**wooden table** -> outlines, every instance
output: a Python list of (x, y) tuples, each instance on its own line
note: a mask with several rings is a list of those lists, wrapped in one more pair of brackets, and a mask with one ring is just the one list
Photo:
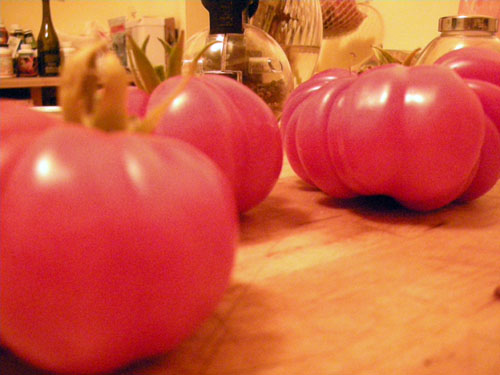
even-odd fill
[(26, 88), (30, 90), (31, 99), (34, 106), (39, 106), (43, 105), (42, 100), (42, 89), (45, 87), (58, 87), (60, 81), (60, 77), (57, 76), (53, 77), (27, 77), (5, 78), (0, 78), (0, 89), (15, 89)]
[[(474, 202), (463, 205), (452, 205), (436, 212), (421, 214), (407, 211), (386, 200), (373, 198), (336, 201), (302, 183), (286, 165), (275, 189), (263, 203), (241, 218), (241, 240), (232, 283), (217, 311), (191, 338), (174, 351), (123, 370), (118, 374), (206, 375), (500, 375), (500, 297), (494, 294), (500, 283), (500, 182), (486, 195)], [(3, 352), (0, 356), (0, 371), (3, 375), (18, 374), (41, 374)]]

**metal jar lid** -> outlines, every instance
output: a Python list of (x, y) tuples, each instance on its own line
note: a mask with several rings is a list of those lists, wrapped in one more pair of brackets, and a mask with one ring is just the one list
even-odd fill
[(479, 16), (450, 16), (448, 17), (444, 17), (439, 19), (439, 32), (460, 31), (483, 31), (495, 33), (498, 31), (499, 20), (493, 17)]

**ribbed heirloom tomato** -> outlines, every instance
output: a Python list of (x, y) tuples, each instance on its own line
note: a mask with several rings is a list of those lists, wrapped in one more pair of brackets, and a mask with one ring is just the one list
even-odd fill
[[(183, 140), (195, 146), (212, 158), (224, 171), (233, 185), (239, 211), (244, 213), (264, 200), (277, 182), (282, 167), (283, 157), (283, 149), (277, 120), (271, 110), (263, 100), (246, 86), (227, 77), (208, 75), (201, 77), (193, 77), (182, 93), (166, 111), (155, 130), (155, 134), (170, 136)], [(173, 92), (182, 78), (174, 77), (161, 83), (152, 93), (148, 103), (146, 113), (151, 112), (163, 100)]]
[[(1, 177), (0, 328), (1, 342), (20, 357), (48, 371), (76, 374), (108, 372), (137, 360), (170, 350), (191, 334), (214, 309), (229, 283), (238, 233), (238, 216), (232, 188), (224, 174), (206, 155), (187, 143), (171, 138), (120, 131), (107, 132), (83, 127), (50, 117), (16, 104), (0, 102)], [(102, 109), (115, 120), (120, 113), (105, 103)], [(117, 92), (105, 88), (103, 98)]]
[[(500, 90), (490, 83), (478, 80), (467, 82), (447, 67), (437, 66), (406, 67), (399, 65), (386, 65), (356, 76), (339, 77), (329, 81), (322, 77), (317, 81), (320, 85), (314, 86), (315, 77), (303, 88), (299, 86), (289, 98), (283, 113), (282, 131), (286, 153), (295, 172), (306, 181), (334, 197), (348, 198), (360, 195), (389, 195), (408, 208), (423, 211), (436, 209), (456, 200), (470, 200), (482, 195), (494, 185), (500, 176), (500, 135), (495, 125), (500, 126), (498, 111), (500, 100)], [(302, 101), (297, 101), (294, 96), (302, 96)]]
[[(266, 102), (245, 85), (227, 77), (212, 75), (195, 76), (196, 62), (182, 78), (180, 72), (169, 70), (166, 80), (161, 80), (134, 41), (130, 40), (138, 70), (134, 70), (137, 84), (143, 88), (129, 88), (128, 97), (128, 112), (139, 117), (151, 115), (166, 98), (175, 93), (179, 94), (173, 103), (166, 108), (162, 108), (162, 115), (155, 124), (154, 133), (158, 135), (175, 137), (193, 145), (209, 156), (226, 174), (233, 186), (239, 212), (245, 212), (259, 204), (267, 197), (277, 181), (282, 168), (283, 150), (277, 119)], [(178, 66), (180, 71), (182, 53), (178, 53), (182, 47), (183, 33), (174, 48), (175, 52), (171, 53), (168, 66)], [(178, 93), (180, 85), (184, 86), (182, 92)]]

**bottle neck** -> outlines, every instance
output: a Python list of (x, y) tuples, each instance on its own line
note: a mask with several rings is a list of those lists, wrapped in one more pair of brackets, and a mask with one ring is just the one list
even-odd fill
[(51, 16), (50, 5), (50, 1), (48, 0), (42, 0), (43, 6), (43, 11), (42, 16), (45, 22), (51, 22)]
[(226, 34), (228, 33), (243, 34), (243, 12), (248, 2), (244, 0), (234, 0), (230, 1), (224, 0), (202, 0), (202, 3), (209, 12), (210, 26), (209, 34)]

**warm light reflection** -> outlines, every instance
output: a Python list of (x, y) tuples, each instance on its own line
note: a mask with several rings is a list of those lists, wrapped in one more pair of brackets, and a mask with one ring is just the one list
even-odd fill
[(126, 158), (126, 164), (125, 162), (127, 173), (128, 171), (129, 176), (133, 181), (135, 186), (142, 186), (144, 178), (143, 171), (140, 165), (135, 157), (131, 155), (126, 155), (125, 160)]
[(209, 47), (209, 51), (215, 54), (221, 54), (222, 52), (224, 39), (225, 35), (223, 34), (217, 34), (215, 37), (215, 41), (219, 42), (221, 43), (216, 43)]
[(423, 95), (415, 93), (407, 93), (405, 96), (405, 104), (413, 104), (411, 103), (421, 104), (425, 102), (425, 99)]
[(58, 164), (56, 160), (49, 154), (45, 154), (40, 157), (35, 164), (35, 174), (39, 182), (44, 183), (53, 183), (62, 180), (70, 178), (70, 172), (62, 165)]
[(50, 159), (48, 157), (44, 157), (37, 162), (36, 167), (37, 176), (43, 179), (46, 179), (50, 174), (52, 167)]
[(377, 95), (365, 95), (363, 99), (363, 100), (360, 101), (359, 106), (361, 108), (365, 108), (378, 107), (381, 105), (385, 105), (387, 102), (389, 98), (390, 92), (390, 88), (387, 84), (385, 88), (384, 86)]
[(178, 107), (182, 105), (185, 100), (186, 96), (183, 92), (173, 99), (173, 100), (170, 106), (170, 107), (172, 110), (176, 110)]

